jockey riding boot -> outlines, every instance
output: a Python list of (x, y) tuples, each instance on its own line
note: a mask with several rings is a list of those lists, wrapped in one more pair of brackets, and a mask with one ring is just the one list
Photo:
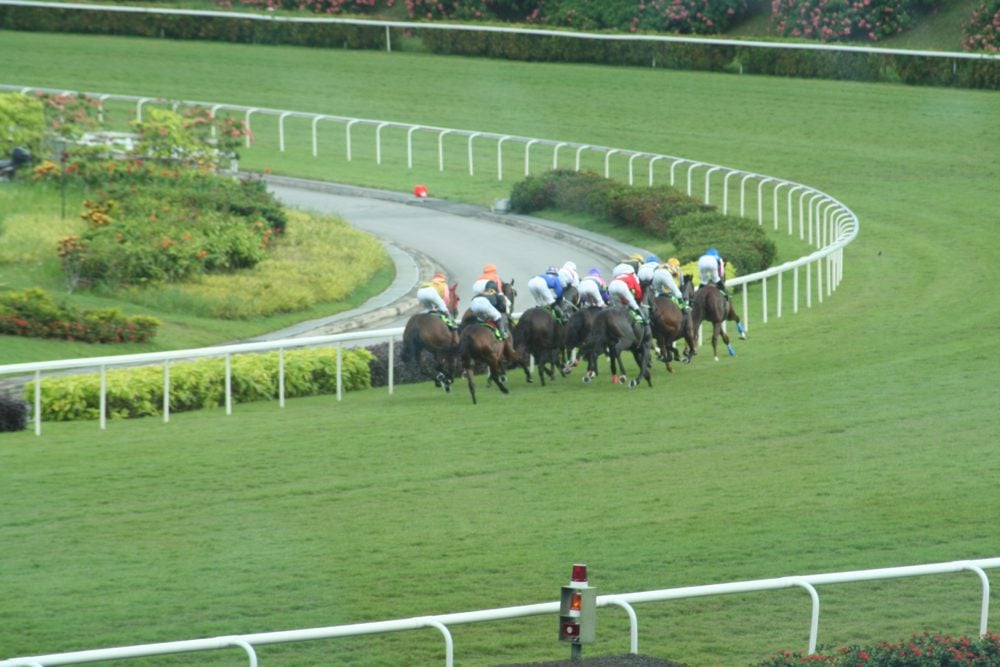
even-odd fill
[(726, 287), (724, 282), (720, 280), (717, 284), (717, 286), (720, 291), (727, 300), (730, 299), (730, 295)]
[(508, 335), (507, 327), (502, 319), (495, 321), (500, 340), (504, 340), (507, 339)]
[(641, 310), (637, 308), (631, 310), (637, 322), (644, 325), (646, 324), (646, 320)]

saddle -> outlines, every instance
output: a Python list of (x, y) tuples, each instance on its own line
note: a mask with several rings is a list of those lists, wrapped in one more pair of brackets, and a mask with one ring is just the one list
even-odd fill
[(491, 329), (494, 335), (498, 341), (504, 341), (505, 337), (503, 333), (497, 326), (493, 321), (479, 319), (479, 322), (485, 326)]
[(436, 315), (447, 325), (450, 330), (455, 330), (459, 327), (454, 320), (446, 313), (439, 310), (436, 310), (432, 313)]

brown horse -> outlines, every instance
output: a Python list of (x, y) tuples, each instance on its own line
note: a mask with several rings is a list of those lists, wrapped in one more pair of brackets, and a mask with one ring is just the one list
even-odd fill
[(509, 393), (505, 371), (507, 363), (516, 364), (523, 363), (514, 352), (510, 336), (502, 341), (498, 340), (493, 328), (478, 321), (462, 328), (458, 346), (458, 354), (461, 360), (462, 370), (467, 380), (473, 403), (477, 403), (474, 379), (474, 369), (477, 362), (485, 364), (488, 370), (488, 382), (495, 382), (500, 390), (505, 394)]
[[(651, 332), (649, 327), (635, 322), (630, 310), (624, 306), (615, 306), (602, 309), (595, 316), (590, 333), (582, 349), (588, 361), (588, 369), (583, 379), (588, 384), (597, 374), (597, 359), (600, 354), (607, 353), (610, 359), (612, 378), (615, 384), (628, 382), (629, 388), (635, 388), (644, 378), (651, 388), (650, 362), (651, 352)], [(630, 350), (639, 368), (637, 377), (629, 382), (624, 372), (621, 355), (624, 350)]]
[[(401, 359), (405, 363), (415, 362), (419, 370), (434, 377), (435, 386), (444, 388), (449, 393), (457, 368), (459, 334), (457, 330), (450, 329), (438, 313), (429, 312), (414, 315), (407, 322), (404, 329)], [(452, 318), (457, 311), (458, 301), (457, 291), (458, 283), (450, 285), (451, 302), (448, 304)], [(425, 368), (423, 362), (423, 354), (426, 350), (434, 359), (433, 371)]]
[[(536, 306), (525, 311), (521, 316), (513, 332), (514, 347), (519, 358), (527, 359), (530, 354), (534, 359), (537, 366), (542, 386), (546, 385), (546, 375), (554, 380), (556, 368), (564, 377), (567, 373), (564, 368), (565, 358), (564, 336), (565, 326), (557, 321), (548, 308)], [(532, 382), (529, 365), (525, 364), (526, 380)]]
[(735, 356), (736, 353), (724, 328), (723, 323), (728, 320), (736, 322), (741, 340), (746, 340), (746, 335), (739, 317), (736, 313), (731, 303), (714, 284), (701, 286), (695, 294), (693, 301), (692, 326), (695, 337), (699, 336), (702, 322), (707, 321), (711, 322), (713, 327), (712, 340), (714, 359), (718, 362), (717, 342), (721, 335), (730, 356)]
[[(660, 350), (660, 359), (665, 362), (668, 372), (673, 372), (671, 361), (680, 361), (689, 364), (692, 357), (697, 354), (697, 349), (691, 314), (684, 312), (670, 297), (659, 295), (654, 296), (651, 291), (646, 293), (649, 297), (648, 301), (652, 334)], [(694, 290), (689, 279), (682, 290), (682, 296), (690, 303)], [(684, 339), (686, 346), (683, 361), (675, 346), (676, 341)]]

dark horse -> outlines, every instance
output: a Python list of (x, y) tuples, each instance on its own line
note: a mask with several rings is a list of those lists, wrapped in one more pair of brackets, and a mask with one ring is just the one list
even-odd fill
[[(596, 306), (579, 307), (570, 317), (567, 323), (564, 344), (566, 354), (572, 357), (574, 350), (579, 350), (581, 355), (583, 346), (591, 330), (594, 318), (603, 308)], [(568, 374), (579, 363), (579, 359), (569, 359), (564, 367), (564, 374)]]
[[(514, 347), (519, 357), (526, 360), (529, 354), (534, 358), (543, 387), (546, 382), (546, 375), (554, 380), (556, 368), (565, 376), (566, 372), (564, 368), (565, 354), (564, 338), (565, 325), (560, 324), (547, 307), (533, 307), (523, 313), (514, 329), (513, 337)], [(529, 366), (525, 364), (526, 380), (531, 383), (532, 379)]]
[[(438, 313), (430, 312), (413, 315), (408, 321), (404, 329), (403, 338), (402, 361), (406, 363), (416, 362), (418, 369), (427, 372), (423, 365), (423, 352), (429, 352), (432, 356), (435, 364), (433, 370), (435, 386), (444, 388), (446, 392), (450, 391), (456, 370), (459, 336), (457, 331), (449, 328)], [(448, 305), (452, 318), (457, 311), (458, 300), (457, 291), (457, 283), (450, 286), (451, 301)]]
[(583, 347), (583, 351), (588, 363), (588, 369), (582, 381), (589, 382), (597, 375), (597, 359), (599, 355), (606, 352), (610, 359), (612, 377), (615, 384), (627, 382), (620, 354), (625, 350), (630, 350), (639, 368), (638, 377), (628, 382), (628, 387), (635, 388), (644, 377), (651, 388), (650, 364), (651, 350), (651, 332), (649, 327), (636, 322), (628, 308), (623, 306), (615, 306), (602, 309), (595, 316), (590, 333)]
[[(674, 346), (675, 342), (683, 339), (686, 344), (683, 361), (688, 364), (697, 351), (691, 314), (685, 312), (671, 299), (665, 296), (652, 296), (650, 291), (651, 296), (650, 313), (650, 321), (653, 336), (660, 350), (661, 360), (665, 362), (668, 372), (673, 372), (671, 361), (681, 360), (680, 354)], [(690, 287), (692, 283), (686, 282), (683, 296), (689, 299), (693, 291)]]
[(485, 363), (489, 374), (489, 381), (496, 383), (501, 392), (508, 393), (505, 370), (507, 363), (520, 364), (521, 360), (515, 355), (510, 336), (502, 341), (498, 340), (492, 327), (477, 320), (467, 326), (463, 325), (458, 346), (458, 354), (461, 361), (463, 373), (467, 380), (473, 403), (477, 403), (474, 379), (474, 369), (477, 362)]
[(696, 293), (693, 301), (692, 326), (695, 337), (700, 336), (700, 328), (703, 321), (708, 321), (713, 324), (712, 343), (714, 358), (718, 362), (717, 342), (721, 335), (731, 357), (735, 355), (735, 351), (725, 330), (723, 324), (727, 320), (736, 322), (741, 339), (747, 339), (739, 317), (736, 313), (731, 303), (714, 284), (701, 286)]

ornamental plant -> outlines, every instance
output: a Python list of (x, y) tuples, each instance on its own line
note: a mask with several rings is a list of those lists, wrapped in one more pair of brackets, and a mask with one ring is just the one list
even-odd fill
[(966, 51), (982, 51), (994, 53), (1000, 51), (1000, 0), (982, 0), (973, 11), (970, 20), (963, 28), (963, 35), (962, 48)]
[(797, 652), (784, 652), (758, 664), (758, 667), (787, 667), (806, 664), (825, 664), (840, 667), (855, 667), (866, 665), (885, 667), (946, 667), (965, 665), (972, 667), (1000, 667), (1000, 635), (991, 632), (982, 638), (954, 637), (948, 634), (935, 634), (925, 633), (894, 643), (884, 642), (870, 646), (858, 645), (833, 649), (821, 649), (815, 654), (807, 655)]
[(38, 287), (18, 292), (0, 293), (0, 334), (70, 340), (93, 343), (147, 342), (154, 337), (160, 324), (156, 318), (145, 316), (126, 317), (117, 308), (79, 310), (65, 303), (58, 303), (46, 292)]
[[(383, 3), (378, 0), (239, 0), (239, 4), (259, 9), (275, 10), (307, 11), (319, 14), (340, 14), (345, 13), (366, 14), (380, 8)], [(231, 8), (233, 4), (232, 0), (224, 0), (218, 4), (224, 7)], [(392, 8), (395, 0), (384, 0), (384, 7)]]
[(864, 40), (873, 42), (900, 32), (911, 23), (915, 4), (914, 0), (772, 0), (772, 28), (777, 35), (830, 41)]
[(0, 126), (3, 130), (0, 134), (0, 157), (9, 156), (14, 147), (23, 147), (37, 155), (42, 147), (46, 123), (41, 101), (35, 97), (19, 93), (0, 94)]

